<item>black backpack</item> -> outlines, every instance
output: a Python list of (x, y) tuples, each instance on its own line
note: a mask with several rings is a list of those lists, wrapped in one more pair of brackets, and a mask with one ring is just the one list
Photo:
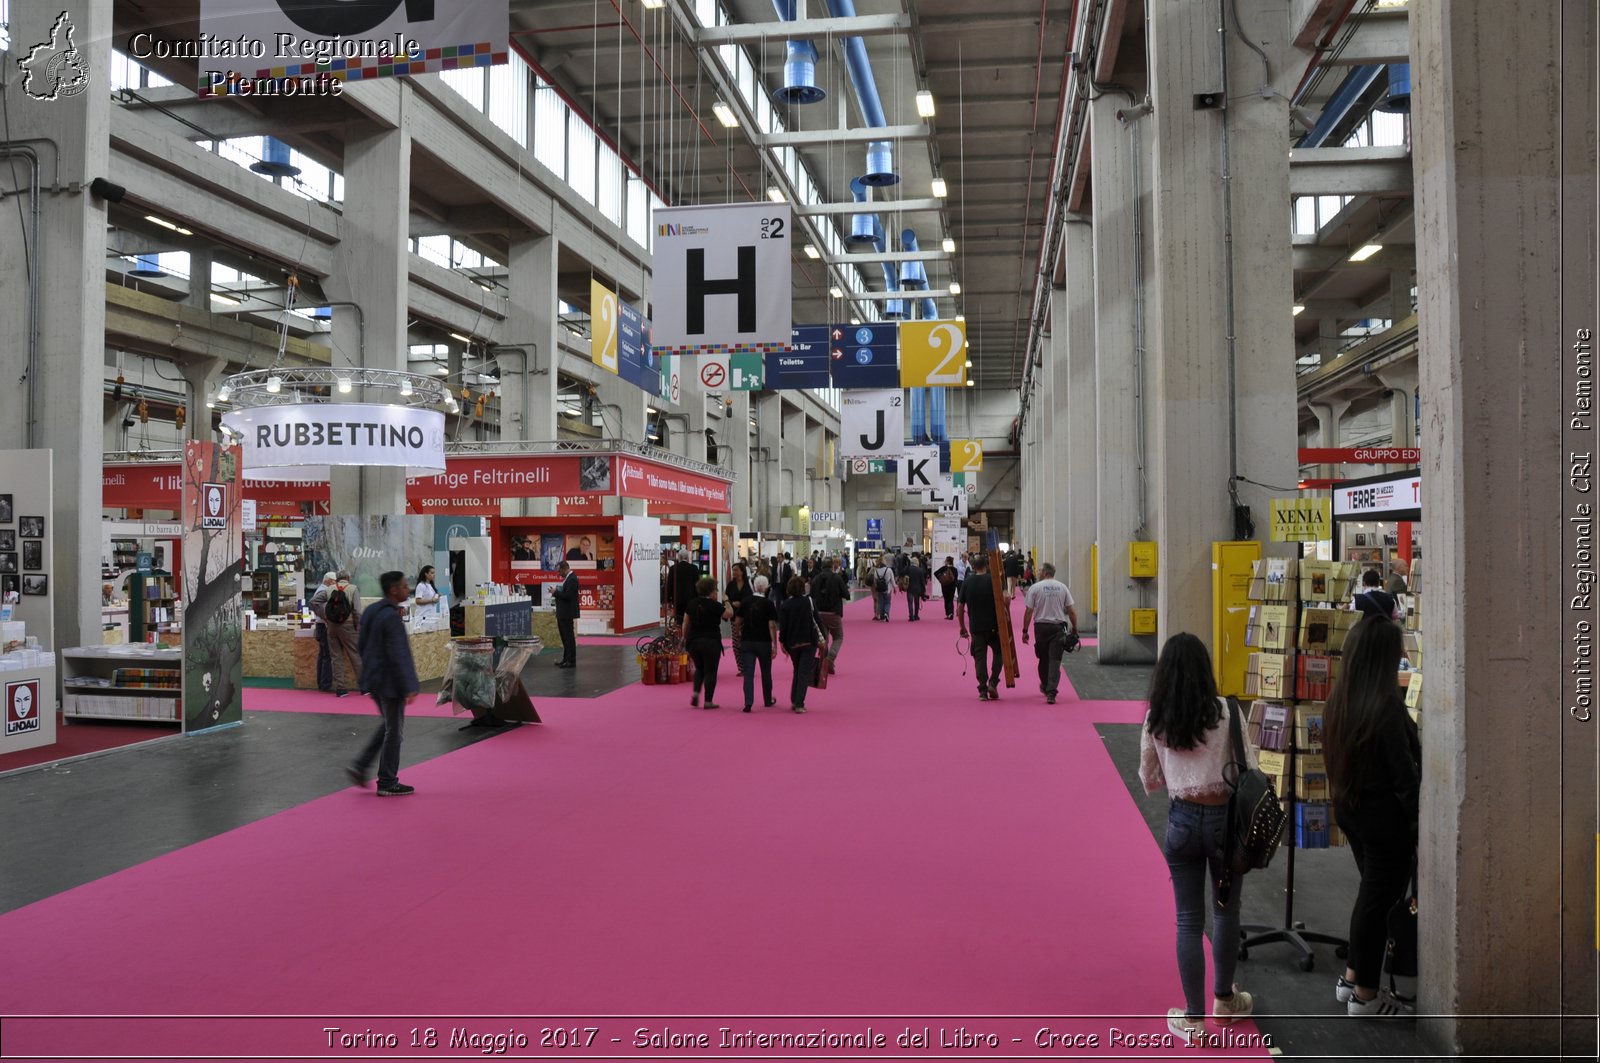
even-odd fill
[(885, 569), (879, 569), (877, 573), (874, 586), (877, 593), (888, 593), (890, 589), (887, 578), (884, 573)]
[(352, 603), (342, 588), (336, 588), (330, 593), (325, 608), (325, 616), (327, 621), (340, 626), (349, 620), (353, 612)]
[(1225, 865), (1222, 880), (1218, 883), (1217, 904), (1226, 904), (1231, 894), (1233, 878), (1252, 869), (1267, 867), (1281, 842), (1288, 818), (1268, 776), (1258, 768), (1248, 768), (1240, 721), (1241, 708), (1231, 695), (1227, 700), (1233, 760), (1223, 766), (1223, 778), (1233, 792), (1230, 798), (1225, 847)]

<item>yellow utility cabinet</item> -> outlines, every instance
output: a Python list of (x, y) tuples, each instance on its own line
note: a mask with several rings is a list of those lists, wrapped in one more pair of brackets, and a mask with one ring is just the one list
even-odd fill
[(1129, 544), (1129, 573), (1131, 578), (1154, 578), (1157, 574), (1158, 547), (1155, 542), (1136, 541)]

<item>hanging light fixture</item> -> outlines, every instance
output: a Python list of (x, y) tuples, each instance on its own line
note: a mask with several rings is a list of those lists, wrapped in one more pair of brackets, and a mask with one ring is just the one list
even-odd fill
[(915, 98), (916, 111), (921, 118), (933, 118), (936, 112), (933, 94), (927, 88), (917, 92)]
[(280, 393), (282, 389), (282, 377), (275, 375), (268, 378), (266, 389), (269, 393), (276, 394)]
[(739, 124), (738, 118), (726, 102), (719, 98), (714, 101), (712, 109), (714, 114), (720, 123), (726, 128), (738, 128)]
[(229, 401), (231, 394), (231, 388), (228, 384), (223, 384), (217, 394), (217, 401), (225, 403)]
[(949, 293), (953, 296), (957, 296), (961, 294), (962, 289), (960, 283), (956, 281), (952, 281), (949, 286)]
[(337, 388), (340, 394), (348, 394), (352, 392), (353, 384), (351, 377), (347, 375), (340, 375), (337, 379)]
[(948, 254), (954, 254), (956, 247), (953, 237), (945, 236), (942, 242), (942, 250)]
[(407, 378), (403, 379), (399, 390), (402, 397), (411, 397), (414, 392), (411, 380), (408, 376)]
[(948, 191), (946, 181), (941, 177), (933, 177), (931, 184), (931, 193), (933, 197), (939, 198), (943, 198), (947, 197)]

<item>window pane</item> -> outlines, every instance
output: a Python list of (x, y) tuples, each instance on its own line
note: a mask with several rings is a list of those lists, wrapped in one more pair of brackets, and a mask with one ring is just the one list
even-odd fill
[(534, 134), (536, 159), (552, 170), (558, 178), (566, 178), (566, 121), (568, 109), (552, 87), (540, 82), (535, 95), (535, 109)]
[(445, 85), (461, 95), (474, 109), (483, 110), (484, 103), (485, 71), (482, 67), (442, 71), (440, 76)]
[(1373, 130), (1373, 146), (1403, 146), (1406, 141), (1406, 118), (1404, 114), (1376, 111), (1372, 114)]
[(1316, 216), (1316, 203), (1314, 197), (1304, 196), (1294, 198), (1294, 234), (1313, 235), (1318, 231)]
[(631, 240), (643, 247), (648, 247), (649, 207), (649, 197), (647, 187), (642, 179), (636, 176), (629, 176), (627, 183), (627, 231)]
[(522, 147), (527, 147), (527, 116), (529, 89), (529, 70), (526, 64), (516, 53), (511, 53), (507, 63), (489, 68), (488, 115), (496, 126), (510, 135)]
[(601, 144), (598, 149), (599, 162), (597, 174), (597, 204), (605, 217), (616, 224), (622, 224), (622, 180), (623, 170), (620, 158), (609, 146)]
[(569, 146), (568, 155), (568, 183), (583, 199), (592, 204), (596, 198), (595, 178), (596, 160), (595, 155), (596, 139), (593, 130), (574, 114), (568, 125)]

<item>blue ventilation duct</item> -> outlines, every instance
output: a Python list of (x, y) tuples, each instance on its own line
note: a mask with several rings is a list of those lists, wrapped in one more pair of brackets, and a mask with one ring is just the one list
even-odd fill
[[(875, 215), (863, 212), (851, 215), (851, 230), (845, 241), (847, 245), (858, 248), (864, 248), (874, 245), (874, 227), (878, 222)], [(851, 180), (851, 189), (853, 198), (856, 203), (868, 202), (870, 198), (869, 190), (858, 177)]]
[(1388, 77), (1387, 93), (1383, 101), (1377, 104), (1377, 110), (1393, 113), (1409, 113), (1411, 109), (1411, 67), (1409, 63), (1389, 65), (1387, 69)]
[(285, 143), (271, 137), (265, 137), (263, 158), (252, 164), (249, 168), (256, 173), (275, 178), (294, 177), (301, 173), (301, 168), (292, 164), (290, 147)]
[(923, 445), (928, 440), (925, 389), (921, 388), (909, 388), (910, 426), (908, 434), (913, 445)]
[(946, 388), (931, 388), (930, 416), (933, 441), (941, 445), (941, 457), (944, 464), (943, 468), (948, 468), (949, 443), (946, 424), (947, 406)]
[[(864, 121), (871, 127), (883, 127), (887, 124), (864, 41), (859, 37), (845, 37), (841, 42), (848, 74)], [(887, 140), (869, 142), (866, 154), (866, 170), (859, 179), (868, 186), (887, 186), (899, 183), (901, 177), (894, 171), (892, 143)], [(852, 0), (828, 0), (828, 9), (834, 18), (852, 18), (857, 15)]]
[[(900, 287), (909, 290), (925, 290), (928, 286), (927, 272), (924, 263), (917, 261), (910, 261), (900, 264)], [(907, 228), (902, 230), (900, 238), (901, 250), (914, 253), (919, 250), (918, 239), (913, 229)]]
[[(893, 299), (885, 301), (882, 316), (882, 320), (902, 320), (909, 316), (908, 309), (904, 300)], [(874, 238), (873, 246), (879, 253), (886, 253), (887, 248), (886, 237), (878, 215), (871, 215)], [(892, 263), (882, 261), (881, 265), (885, 280), (886, 291), (897, 291), (897, 274)]]
[(1295, 146), (1309, 148), (1325, 146), (1328, 139), (1352, 109), (1385, 71), (1385, 67), (1378, 65), (1353, 67), (1325, 106), (1315, 125)]
[(144, 254), (136, 256), (135, 268), (128, 272), (131, 277), (154, 278), (166, 276), (164, 272), (160, 267), (158, 254)]
[[(782, 86), (773, 92), (773, 98), (782, 104), (814, 104), (826, 98), (826, 92), (816, 83), (817, 50), (811, 41), (792, 40), (787, 43), (787, 52)], [(772, 0), (779, 20), (792, 23), (796, 18), (796, 0)]]

